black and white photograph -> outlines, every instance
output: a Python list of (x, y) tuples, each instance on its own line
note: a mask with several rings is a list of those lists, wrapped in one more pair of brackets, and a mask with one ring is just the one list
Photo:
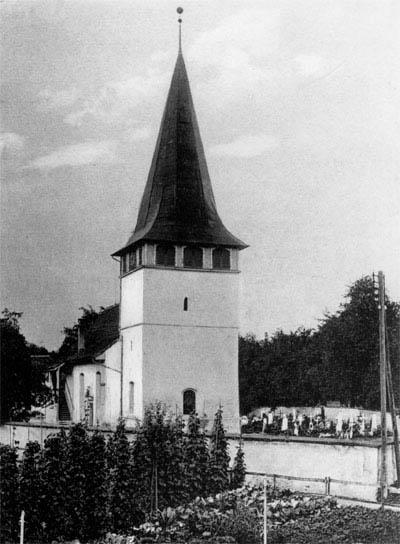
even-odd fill
[(388, 0), (1, 0), (0, 93), (1, 209), (0, 542), (8, 544), (400, 544), (400, 3)]

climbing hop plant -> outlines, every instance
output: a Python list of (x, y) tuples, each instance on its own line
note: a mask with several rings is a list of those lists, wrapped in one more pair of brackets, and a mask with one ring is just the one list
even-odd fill
[(222, 421), (222, 409), (221, 407), (216, 411), (210, 439), (210, 451), (209, 474), (209, 490), (212, 495), (227, 490), (229, 486), (229, 461), (228, 446)]

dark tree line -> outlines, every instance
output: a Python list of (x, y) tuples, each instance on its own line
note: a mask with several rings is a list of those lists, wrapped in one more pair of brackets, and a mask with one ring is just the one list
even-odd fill
[[(229, 459), (221, 410), (217, 410), (209, 446), (196, 415), (189, 416), (188, 432), (184, 432), (181, 419), (171, 420), (160, 405), (147, 410), (144, 419), (133, 440), (129, 442), (122, 421), (107, 441), (103, 433), (97, 430), (90, 434), (82, 424), (73, 425), (67, 433), (63, 430), (45, 440), (43, 448), (36, 442), (28, 442), (21, 462), (18, 466), (16, 449), (0, 444), (0, 503), (2, 515), (0, 541), (15, 541), (18, 534), (18, 521), (21, 510), (25, 510), (27, 541), (40, 543), (77, 538), (85, 541), (99, 537), (107, 531), (120, 533), (128, 532), (155, 514), (168, 508), (187, 503), (199, 496), (206, 496), (227, 490), (230, 485), (228, 469)], [(232, 485), (238, 487), (243, 484), (245, 473), (243, 453), (239, 447), (234, 463)]]
[(15, 420), (29, 418), (31, 406), (40, 406), (49, 399), (50, 391), (45, 385), (43, 372), (32, 363), (31, 355), (44, 355), (48, 353), (45, 348), (28, 343), (20, 331), (19, 321), (23, 313), (18, 312), (12, 312), (5, 308), (0, 319), (1, 332), (0, 379), (0, 422), (13, 418)]
[[(375, 297), (373, 279), (366, 275), (348, 288), (344, 301), (336, 313), (325, 315), (316, 330), (301, 328), (289, 334), (279, 330), (272, 336), (258, 341), (252, 334), (239, 338), (239, 374), (241, 414), (262, 406), (311, 406), (335, 400), (350, 406), (361, 406), (367, 409), (379, 409), (379, 322), (378, 305)], [(387, 310), (388, 352), (391, 362), (396, 402), (396, 407), (400, 406), (400, 304), (386, 299)]]

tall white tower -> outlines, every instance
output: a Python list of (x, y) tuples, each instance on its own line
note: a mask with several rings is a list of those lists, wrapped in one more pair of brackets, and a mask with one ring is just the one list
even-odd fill
[(186, 414), (195, 411), (202, 417), (204, 413), (212, 421), (214, 413), (220, 404), (223, 408), (224, 424), (228, 430), (237, 431), (239, 424), (238, 357), (238, 285), (239, 279), (238, 260), (239, 250), (248, 247), (225, 228), (217, 212), (181, 49), (178, 56), (147, 182), (142, 199), (136, 226), (126, 245), (113, 255), (120, 257), (121, 291), (120, 314), (122, 366), (122, 412), (125, 417), (142, 417), (146, 404), (162, 401), (174, 411)]

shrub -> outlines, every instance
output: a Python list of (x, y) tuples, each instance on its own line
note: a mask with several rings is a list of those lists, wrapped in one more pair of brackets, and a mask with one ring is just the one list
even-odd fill
[(103, 434), (96, 430), (89, 439), (87, 461), (86, 498), (85, 506), (86, 514), (86, 533), (88, 538), (94, 538), (103, 534), (107, 527), (107, 517), (108, 505), (106, 455), (106, 446)]
[(216, 494), (229, 488), (229, 478), (228, 474), (229, 466), (229, 456), (227, 452), (227, 441), (225, 436), (225, 432), (222, 421), (222, 408), (219, 408), (215, 415), (210, 441), (210, 448), (209, 479), (209, 492), (212, 494)]
[(10, 540), (12, 541), (16, 539), (18, 532), (19, 507), (18, 498), (18, 480), (17, 453), (16, 449), (6, 445), (0, 445), (0, 509), (1, 513), (0, 536), (2, 542)]
[(246, 472), (246, 466), (244, 460), (244, 454), (241, 443), (240, 444), (237, 450), (233, 464), (231, 476), (231, 489), (235, 489), (240, 487), (244, 484), (245, 480)]
[(28, 442), (26, 445), (20, 470), (19, 488), (20, 498), (20, 506), (25, 512), (27, 522), (25, 532), (27, 539), (43, 539), (43, 528), (42, 524), (43, 518), (42, 511), (45, 506), (43, 502), (43, 483), (40, 470), (42, 453), (41, 448), (38, 442)]
[(87, 519), (86, 500), (87, 500), (86, 489), (88, 462), (89, 440), (87, 431), (83, 424), (79, 423), (71, 426), (67, 439), (67, 444), (65, 462), (66, 484), (65, 509), (66, 513), (66, 536), (70, 538), (86, 538)]
[(109, 500), (110, 518), (111, 526), (114, 531), (121, 532), (126, 531), (132, 528), (135, 522), (134, 515), (134, 506), (133, 501), (136, 482), (133, 479), (133, 473), (131, 465), (131, 455), (129, 443), (126, 435), (124, 423), (122, 419), (118, 424), (115, 434), (110, 438), (108, 446), (109, 480)]
[(48, 539), (54, 539), (65, 535), (66, 527), (66, 473), (65, 469), (66, 437), (65, 433), (62, 429), (60, 433), (47, 437), (44, 443), (43, 454), (41, 460), (41, 472), (43, 484), (43, 501), (46, 507), (43, 511), (43, 516), (45, 523), (45, 533)]
[(188, 431), (186, 436), (184, 445), (185, 473), (185, 477), (189, 500), (193, 500), (198, 496), (205, 496), (207, 493), (207, 480), (206, 476), (208, 471), (209, 456), (206, 438), (204, 433), (200, 431), (200, 421), (196, 413), (189, 416), (188, 425)]

